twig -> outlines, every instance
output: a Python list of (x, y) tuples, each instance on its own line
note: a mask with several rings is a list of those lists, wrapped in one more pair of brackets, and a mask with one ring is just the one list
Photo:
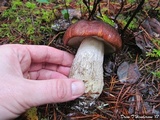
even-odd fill
[(94, 0), (93, 7), (92, 11), (90, 8), (90, 0), (88, 0), (88, 3), (87, 0), (83, 0), (83, 2), (86, 6), (88, 10), (89, 14), (88, 20), (90, 20), (96, 11), (97, 7), (97, 6), (100, 2), (102, 0)]
[(131, 22), (135, 16), (141, 9), (143, 4), (144, 4), (145, 0), (142, 0), (138, 6), (133, 14), (125, 26), (121, 33), (122, 37), (123, 36), (126, 30)]
[(91, 18), (95, 12), (97, 8), (97, 6), (100, 2), (102, 0), (94, 0), (93, 8), (90, 14), (88, 19), (92, 19)]
[(83, 2), (86, 6), (88, 10), (89, 14), (91, 12), (90, 7), (90, 0), (88, 0), (88, 2), (85, 0), (83, 0)]
[[(139, 27), (146, 33), (147, 37), (151, 42), (152, 38), (145, 29), (141, 26)], [(154, 42), (152, 42), (155, 46), (156, 48), (160, 50), (160, 49), (159, 45)]]
[(153, 64), (153, 63), (160, 62), (160, 58), (159, 60), (151, 62), (146, 64), (140, 68), (138, 69), (141, 70), (145, 67)]
[(55, 39), (56, 38), (61, 34), (65, 32), (58, 32), (60, 33), (56, 34), (48, 44), (49, 47), (50, 45)]
[(121, 12), (124, 6), (124, 2), (125, 1), (121, 0), (121, 7), (117, 14), (116, 15), (114, 19), (115, 22), (118, 16)]

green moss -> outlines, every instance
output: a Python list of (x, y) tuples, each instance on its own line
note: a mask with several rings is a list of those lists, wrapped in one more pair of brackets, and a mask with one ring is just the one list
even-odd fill
[[(16, 42), (23, 43), (27, 42), (25, 43), (39, 44), (44, 37), (43, 32), (46, 32), (47, 30), (48, 34), (52, 34), (52, 30), (50, 26), (55, 18), (54, 11), (56, 9), (46, 9), (42, 7), (42, 6), (35, 2), (30, 0), (25, 3), (19, 0), (12, 0), (11, 3), (11, 7), (4, 11), (0, 16), (1, 16), (0, 18), (2, 22), (0, 22), (0, 38), (2, 38), (6, 37), (12, 42), (16, 40)], [(43, 27), (43, 31), (42, 29)]]

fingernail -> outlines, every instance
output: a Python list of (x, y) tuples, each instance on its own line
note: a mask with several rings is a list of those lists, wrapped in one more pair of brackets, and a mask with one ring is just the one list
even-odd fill
[(84, 92), (84, 83), (80, 81), (75, 81), (77, 82), (73, 82), (71, 86), (72, 86), (72, 95), (75, 96), (79, 96), (83, 94)]

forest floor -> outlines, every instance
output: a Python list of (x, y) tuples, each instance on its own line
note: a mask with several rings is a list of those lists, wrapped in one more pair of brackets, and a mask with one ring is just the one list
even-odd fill
[(130, 120), (139, 119), (160, 119), (160, 0), (128, 0), (124, 1), (114, 0), (65, 0), (67, 1), (59, 0), (55, 1), (41, 0), (33, 1), (35, 0), (0, 0), (0, 45), (11, 43), (48, 45), (71, 53), (76, 55), (76, 49), (64, 45), (62, 40), (65, 30), (73, 23), (82, 19), (89, 20), (101, 20), (115, 27), (121, 36), (123, 44), (121, 51), (109, 55), (105, 55), (103, 67), (104, 69), (104, 86), (103, 91), (99, 98), (91, 103), (83, 102), (81, 107), (78, 107), (79, 99), (65, 103), (55, 104), (49, 104), (32, 108), (17, 119), (22, 120), (22, 119), (33, 120), (113, 120), (126, 119)]

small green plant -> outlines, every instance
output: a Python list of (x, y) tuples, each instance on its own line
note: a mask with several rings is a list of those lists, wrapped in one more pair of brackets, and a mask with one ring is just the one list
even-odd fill
[(68, 20), (69, 18), (69, 14), (67, 9), (65, 9), (61, 11), (62, 14), (65, 19)]
[(136, 2), (136, 0), (127, 0), (128, 3), (132, 4)]
[(160, 71), (155, 71), (157, 72), (152, 72), (152, 73), (155, 77), (160, 78)]
[(153, 39), (153, 42), (157, 43), (158, 46), (160, 46), (160, 40), (158, 39)]
[[(122, 25), (124, 27), (126, 25), (130, 18), (131, 17), (125, 17), (125, 16), (121, 14), (118, 16), (118, 20)], [(130, 24), (129, 23), (128, 29), (133, 30), (137, 28), (138, 26), (138, 20), (135, 18), (133, 18), (133, 19)]]
[(27, 2), (26, 2), (25, 6), (28, 8), (33, 10), (37, 7), (35, 3)]
[(73, 1), (71, 0), (65, 0), (67, 6), (69, 6), (69, 4)]
[(112, 21), (114, 20), (112, 20), (106, 15), (101, 16), (103, 17), (98, 16), (98, 18), (99, 18), (106, 23), (111, 24), (109, 25), (114, 26), (116, 24)]
[[(160, 56), (160, 49), (155, 49), (155, 47), (152, 51), (147, 53), (146, 56), (148, 56), (154, 58), (158, 58), (159, 60)], [(153, 72), (152, 73), (155, 77), (160, 78), (160, 71), (158, 70), (156, 70)], [(160, 41), (156, 39), (151, 40), (158, 45), (160, 48)]]
[[(156, 49), (154, 48), (151, 52), (147, 52), (147, 54), (146, 55), (150, 57), (160, 58), (160, 49)], [(152, 43), (154, 43), (158, 46), (160, 47), (160, 40), (156, 39), (151, 40), (154, 42)]]
[(153, 51), (147, 53), (147, 56), (152, 57), (160, 58), (160, 50), (156, 49), (151, 50)]
[(42, 3), (49, 3), (49, 1), (47, 0), (36, 0), (37, 2)]

